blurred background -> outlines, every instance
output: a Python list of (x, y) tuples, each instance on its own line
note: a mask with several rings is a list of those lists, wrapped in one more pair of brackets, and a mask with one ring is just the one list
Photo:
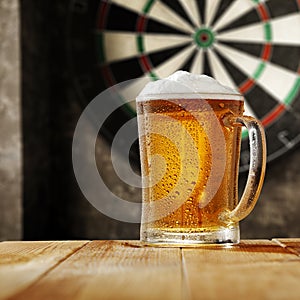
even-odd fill
[[(246, 112), (261, 119), (266, 129), (269, 162), (264, 187), (259, 201), (252, 214), (240, 224), (242, 238), (300, 237), (300, 79), (300, 2), (296, 0), (279, 1), (275, 0), (263, 1), (241, 0), (236, 1), (172, 0), (141, 0), (137, 1), (117, 0), (108, 1), (94, 0), (0, 0), (0, 224), (0, 240), (93, 239), (137, 239), (139, 235), (139, 224), (130, 224), (111, 219), (98, 211), (84, 198), (76, 182), (72, 165), (72, 142), (75, 126), (84, 108), (97, 94), (116, 83), (140, 77), (139, 86), (131, 88), (137, 90), (148, 81), (166, 76), (179, 69), (212, 75), (223, 83), (239, 89), (245, 96), (247, 103)], [(140, 201), (141, 191), (126, 184), (117, 177), (111, 164), (110, 147), (114, 135), (121, 126), (134, 115), (134, 108), (124, 106), (109, 118), (100, 132), (95, 151), (101, 176), (112, 191), (124, 199), (131, 201)], [(240, 187), (241, 192), (245, 183), (248, 160), (247, 140), (245, 135), (241, 160)], [(131, 163), (138, 169), (135, 144), (132, 148)]]

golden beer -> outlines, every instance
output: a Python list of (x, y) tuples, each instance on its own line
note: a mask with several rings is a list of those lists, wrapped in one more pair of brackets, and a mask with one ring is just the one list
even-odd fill
[[(244, 107), (243, 101), (226, 99), (165, 99), (138, 101), (137, 106), (139, 130), (142, 177), (144, 181), (143, 196), (143, 209), (141, 227), (141, 239), (148, 242), (185, 241), (189, 240), (205, 242), (205, 234), (234, 229), (237, 224), (223, 220), (221, 216), (224, 211), (231, 211), (237, 206), (238, 200), (237, 182), (241, 135), (241, 126), (228, 123), (228, 117), (233, 116), (237, 117), (243, 115)], [(213, 241), (218, 243), (218, 238)]]

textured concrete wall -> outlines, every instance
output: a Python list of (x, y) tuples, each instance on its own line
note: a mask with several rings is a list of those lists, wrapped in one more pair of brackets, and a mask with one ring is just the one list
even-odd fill
[(21, 156), (20, 100), (20, 76), (19, 69), (20, 65), (19, 52), (19, 13), (18, 0), (0, 0), (0, 96), (0, 240), (21, 239)]

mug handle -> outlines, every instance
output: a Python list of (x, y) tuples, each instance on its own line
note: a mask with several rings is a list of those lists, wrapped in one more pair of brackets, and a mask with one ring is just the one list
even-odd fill
[(237, 222), (243, 219), (248, 216), (253, 209), (259, 197), (262, 187), (264, 179), (266, 166), (266, 142), (265, 135), (263, 127), (258, 120), (252, 117), (248, 116), (230, 116), (228, 122), (233, 126), (245, 126), (248, 130), (249, 134), (250, 156), (250, 160), (249, 171), (247, 180), (245, 188), (243, 193), (241, 199), (236, 207), (231, 211), (226, 211), (221, 218), (225, 221), (233, 222)]

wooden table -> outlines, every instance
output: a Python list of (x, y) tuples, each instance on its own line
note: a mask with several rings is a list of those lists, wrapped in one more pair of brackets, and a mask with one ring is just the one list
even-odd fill
[(231, 247), (209, 246), (194, 248), (163, 248), (142, 246), (138, 241), (74, 241), (52, 242), (0, 242), (0, 299), (119, 299), (244, 299), (300, 299), (300, 238), (298, 239), (244, 240), (240, 245)]

